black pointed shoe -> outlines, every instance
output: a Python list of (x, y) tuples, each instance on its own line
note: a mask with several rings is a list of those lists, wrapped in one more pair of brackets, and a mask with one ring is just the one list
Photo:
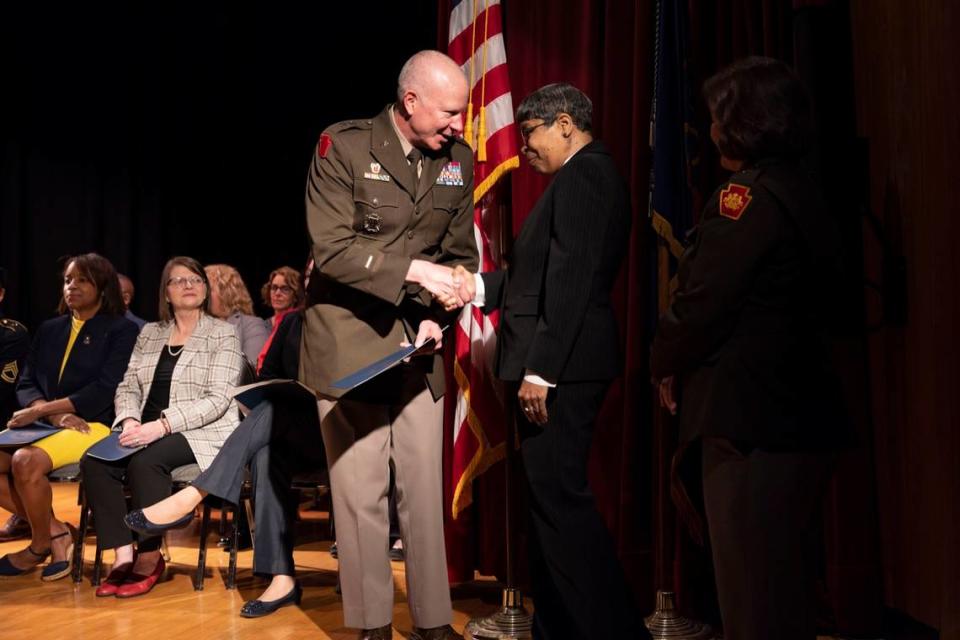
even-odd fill
[(128, 513), (123, 520), (130, 529), (144, 536), (150, 537), (155, 536), (162, 536), (167, 530), (184, 528), (193, 520), (194, 512), (192, 511), (186, 515), (172, 522), (163, 524), (157, 524), (152, 522), (146, 518), (142, 510), (138, 509)]
[(257, 599), (245, 602), (240, 611), (241, 616), (247, 618), (253, 618), (262, 617), (270, 614), (285, 606), (294, 604), (299, 605), (302, 598), (302, 589), (299, 581), (295, 581), (294, 588), (284, 596), (280, 598), (270, 601), (264, 601)]

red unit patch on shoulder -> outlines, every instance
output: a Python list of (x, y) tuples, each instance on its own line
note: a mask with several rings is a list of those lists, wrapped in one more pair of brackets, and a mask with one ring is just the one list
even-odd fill
[(332, 139), (328, 134), (324, 133), (321, 136), (320, 141), (318, 147), (318, 153), (321, 158), (326, 158), (330, 148), (332, 147)]
[(720, 193), (719, 200), (719, 209), (720, 215), (737, 221), (742, 216), (752, 199), (749, 188), (745, 186), (733, 183), (729, 183)]

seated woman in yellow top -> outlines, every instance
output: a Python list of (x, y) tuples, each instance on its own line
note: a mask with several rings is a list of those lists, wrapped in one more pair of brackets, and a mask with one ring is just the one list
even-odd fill
[(7, 426), (13, 428), (27, 426), (38, 420), (60, 427), (63, 431), (12, 452), (0, 451), (0, 507), (26, 518), (31, 525), (32, 541), (24, 550), (0, 557), (0, 576), (21, 575), (52, 555), (51, 563), (42, 571), (42, 581), (56, 580), (70, 574), (74, 541), (70, 527), (52, 516), (52, 492), (46, 475), (53, 469), (79, 461), (88, 447), (107, 435), (114, 412), (114, 395), (126, 369), (138, 332), (135, 324), (123, 317), (125, 310), (115, 269), (108, 260), (90, 252), (68, 259), (63, 276), (63, 296), (60, 305), (61, 316), (47, 321), (37, 329), (17, 390), (18, 402), (23, 408), (14, 413)]

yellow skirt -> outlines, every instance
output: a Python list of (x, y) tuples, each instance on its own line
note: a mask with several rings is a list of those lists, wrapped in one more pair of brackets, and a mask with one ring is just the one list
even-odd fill
[(106, 437), (110, 434), (110, 428), (101, 423), (89, 422), (90, 432), (85, 434), (72, 429), (63, 429), (59, 432), (35, 442), (31, 445), (46, 452), (52, 461), (52, 468), (56, 469), (65, 465), (77, 463), (89, 447)]

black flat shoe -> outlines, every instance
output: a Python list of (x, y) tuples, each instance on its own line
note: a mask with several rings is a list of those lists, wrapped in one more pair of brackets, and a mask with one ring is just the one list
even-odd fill
[(192, 511), (186, 515), (172, 522), (163, 524), (156, 524), (147, 519), (142, 510), (138, 509), (128, 513), (124, 518), (125, 524), (132, 530), (144, 536), (161, 536), (167, 531), (173, 529), (178, 529), (188, 526), (193, 519), (195, 513)]
[(278, 599), (270, 601), (263, 601), (258, 599), (246, 602), (242, 607), (240, 611), (241, 616), (247, 618), (254, 618), (266, 616), (285, 606), (294, 604), (299, 605), (302, 598), (302, 589), (299, 581), (295, 581), (294, 588), (284, 596)]

